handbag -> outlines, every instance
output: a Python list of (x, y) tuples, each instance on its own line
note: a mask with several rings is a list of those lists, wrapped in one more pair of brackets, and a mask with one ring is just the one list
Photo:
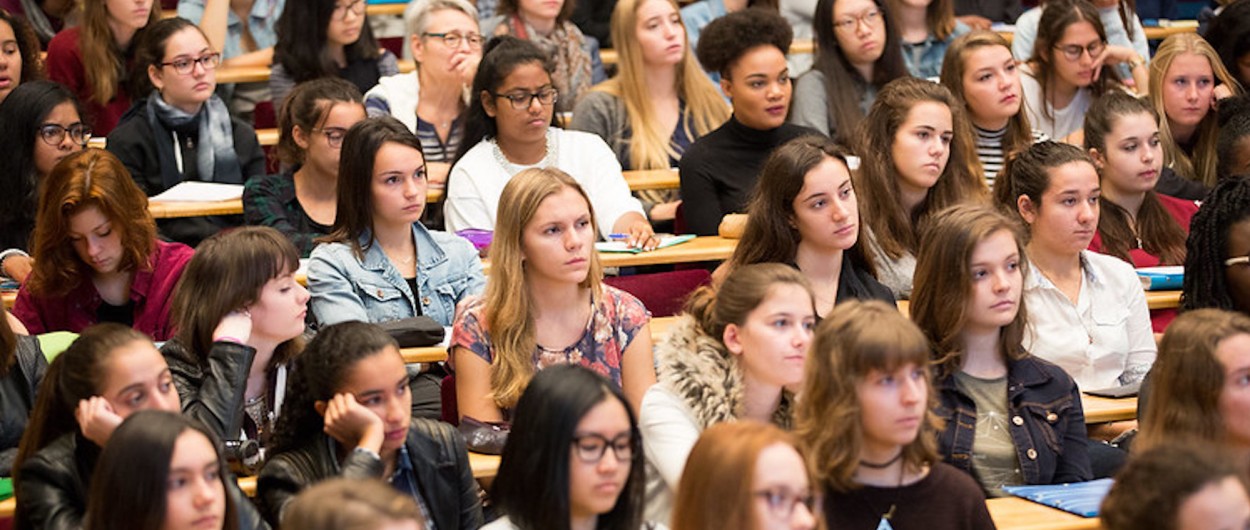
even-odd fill
[(380, 327), (396, 340), (400, 348), (407, 348), (433, 346), (440, 344), (445, 336), (445, 328), (430, 317), (422, 315), (413, 317), (379, 323)]
[(458, 429), (465, 442), (467, 449), (473, 452), (494, 455), (501, 455), (510, 431), (510, 424), (506, 422), (484, 422), (468, 416), (460, 418)]

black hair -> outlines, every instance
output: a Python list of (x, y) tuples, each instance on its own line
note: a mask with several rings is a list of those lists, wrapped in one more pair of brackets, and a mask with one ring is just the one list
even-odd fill
[(288, 391), (274, 429), (270, 454), (286, 452), (322, 435), (325, 421), (315, 408), (315, 402), (331, 400), (343, 383), (343, 378), (355, 363), (379, 353), (390, 347), (398, 348), (396, 341), (381, 328), (373, 324), (356, 321), (348, 321), (322, 328), (299, 355), (292, 361), (289, 373)]
[(30, 82), (24, 82), (14, 89), (0, 105), (0, 145), (11, 155), (0, 157), (0, 181), (4, 182), (4, 193), (0, 193), (0, 248), (28, 248), (28, 241), (34, 226), (38, 185), (34, 157), (35, 142), (40, 142), (38, 129), (56, 106), (68, 102), (73, 104), (81, 118), (85, 118), (81, 105), (72, 93), (62, 85), (52, 81), (38, 80)]
[(148, 74), (148, 66), (154, 66), (159, 70), (163, 61), (169, 39), (176, 34), (187, 28), (193, 28), (208, 41), (207, 37), (200, 28), (186, 18), (174, 17), (160, 20), (148, 26), (145, 31), (141, 33), (136, 49), (133, 69), (130, 78), (130, 93), (136, 98), (147, 97), (155, 88)]
[(1250, 218), (1250, 176), (1243, 175), (1222, 179), (1206, 196), (1200, 209), (1192, 218), (1186, 246), (1187, 250), (1181, 300), (1181, 311), (1203, 308), (1237, 310), (1229, 293), (1225, 277), (1226, 243), (1231, 226)]
[(1101, 505), (1100, 516), (1103, 527), (1109, 530), (1172, 530), (1178, 528), (1178, 518), (1182, 505), (1192, 496), (1208, 486), (1230, 478), (1237, 480), (1244, 490), (1245, 483), (1240, 470), (1232, 463), (1236, 461), (1219, 447), (1191, 442), (1156, 447), (1133, 456), (1117, 475), (1116, 480)]
[(857, 68), (850, 63), (838, 42), (836, 29), (833, 23), (834, 7), (838, 0), (819, 0), (816, 5), (813, 26), (816, 51), (812, 69), (822, 73), (824, 79), (825, 97), (828, 103), (828, 116), (837, 127), (835, 140), (842, 142), (851, 142), (859, 123), (865, 118), (865, 111), (860, 107), (861, 97), (868, 85), (879, 88), (896, 79), (910, 76), (903, 58), (900, 31), (895, 24), (890, 10), (879, 0), (872, 0), (880, 13), (885, 30), (884, 48), (873, 69), (873, 79), (864, 79)]
[(184, 433), (193, 431), (202, 434), (214, 449), (218, 465), (218, 479), (222, 482), (225, 511), (222, 530), (237, 530), (239, 522), (235, 505), (225, 482), (228, 478), (220, 450), (220, 443), (209, 429), (196, 420), (169, 411), (143, 410), (131, 414), (113, 433), (101, 454), (90, 484), (84, 528), (88, 530), (161, 530), (168, 512), (167, 497), (170, 468), (177, 441)]
[[(496, 137), (497, 129), (494, 118), (487, 114), (481, 97), (483, 93), (493, 95), (506, 79), (517, 67), (527, 64), (540, 64), (549, 75), (553, 75), (554, 68), (548, 55), (530, 41), (503, 34), (491, 39), (483, 46), (483, 55), (474, 78), (465, 119), (465, 133), (455, 157), (456, 163), (478, 143)], [(555, 114), (551, 125), (555, 125)], [(563, 94), (559, 97), (571, 97)]]
[(696, 55), (705, 70), (717, 72), (725, 79), (730, 79), (729, 70), (747, 52), (757, 47), (770, 45), (777, 48), (784, 54), (788, 54), (793, 38), (793, 29), (776, 11), (760, 8), (749, 8), (741, 11), (727, 14), (712, 21), (701, 31), (696, 51)]
[(0, 7), (0, 20), (9, 24), (14, 33), (22, 61), (21, 78), (22, 83), (44, 79), (43, 64), (40, 41), (25, 17), (16, 16)]
[(499, 508), (518, 527), (525, 530), (568, 530), (570, 523), (570, 454), (577, 425), (592, 408), (608, 400), (617, 399), (629, 417), (632, 451), (629, 476), (612, 510), (600, 516), (597, 527), (604, 530), (635, 530), (640, 527), (645, 493), (644, 456), (636, 417), (620, 389), (598, 374), (580, 365), (562, 364), (541, 370), (533, 378), (517, 403), (511, 430), (491, 492), (491, 497)]
[(1250, 52), (1250, 1), (1241, 0), (1230, 3), (1210, 23), (1206, 32), (1203, 36), (1215, 49), (1226, 69), (1236, 79), (1244, 85), (1250, 80), (1242, 78), (1237, 59)]
[[(1222, 180), (1227, 177), (1244, 172), (1247, 168), (1234, 168), (1234, 162), (1238, 158), (1237, 153), (1243, 143), (1250, 135), (1250, 95), (1243, 95), (1222, 100), (1219, 105), (1219, 126), (1216, 149), (1217, 155), (1217, 180)], [(1250, 154), (1248, 154), (1243, 160), (1250, 160)], [(1250, 0), (1244, 3), (1250, 4)]]
[(293, 130), (298, 125), (305, 134), (310, 134), (313, 129), (320, 127), (324, 124), (334, 104), (344, 102), (363, 106), (363, 95), (355, 85), (339, 77), (324, 77), (301, 83), (295, 86), (281, 104), (277, 116), (279, 139), (276, 149), (279, 160), (285, 164), (292, 166), (301, 164), (305, 161), (306, 151), (296, 143)]
[[(337, 76), (339, 69), (326, 49), (328, 26), (336, 8), (337, 0), (300, 0), (286, 3), (276, 23), (276, 43), (274, 47), (273, 63), (282, 65), (287, 75), (297, 83), (321, 77)], [(348, 64), (380, 57), (379, 45), (372, 32), (370, 21), (365, 12), (360, 36), (355, 42), (345, 47), (344, 51)]]

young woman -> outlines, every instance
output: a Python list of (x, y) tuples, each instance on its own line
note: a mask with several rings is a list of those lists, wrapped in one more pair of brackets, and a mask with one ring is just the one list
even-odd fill
[(1150, 68), (1149, 91), (1150, 102), (1161, 117), (1159, 128), (1166, 164), (1179, 175), (1210, 187), (1216, 183), (1218, 125), (1219, 115), (1217, 107), (1220, 100), (1243, 93), (1241, 86), (1225, 68), (1214, 49), (1200, 36), (1193, 33), (1173, 35), (1160, 44)]
[(1207, 197), (1202, 208), (1193, 217), (1186, 245), (1185, 273), (1182, 288), (1181, 309), (1185, 311), (1202, 308), (1215, 308), (1237, 311), (1250, 316), (1250, 259), (1242, 259), (1250, 254), (1250, 179), (1242, 175), (1221, 180)]
[(78, 17), (81, 13), (80, 4), (76, 2), (57, 0), (0, 0), (0, 8), (17, 18), (23, 19), (30, 27), (37, 38), (36, 43), (36, 50), (46, 46), (50, 40), (68, 24), (73, 25), (78, 22)]
[(927, 79), (937, 79), (942, 69), (945, 53), (952, 40), (972, 30), (967, 25), (955, 18), (953, 0), (888, 0), (887, 5), (898, 29), (903, 55), (908, 71), (912, 76)]
[(540, 50), (545, 62), (551, 65), (551, 76), (554, 87), (561, 96), (554, 104), (558, 112), (570, 112), (591, 86), (606, 79), (603, 66), (599, 57), (597, 42), (592, 38), (587, 38), (577, 26), (569, 20), (574, 10), (574, 2), (567, 0), (553, 0), (541, 2), (534, 0), (500, 0), (498, 4), (499, 14), (483, 21), (482, 30), (484, 34), (495, 36), (508, 35), (531, 42)]
[(776, 149), (765, 164), (748, 210), (748, 219), (740, 244), (736, 247), (727, 269), (732, 270), (752, 264), (771, 262), (787, 264), (798, 269), (806, 277), (814, 295), (816, 315), (827, 315), (836, 303), (848, 300), (873, 298), (893, 303), (894, 297), (890, 290), (875, 279), (873, 267), (859, 245), (864, 225), (860, 223), (859, 206), (852, 177), (847, 165), (848, 153), (826, 137), (811, 135), (790, 141)]
[(15, 526), (19, 528), (50, 529), (81, 528), (87, 508), (87, 493), (101, 449), (122, 421), (136, 411), (153, 409), (178, 413), (180, 403), (169, 368), (149, 338), (137, 331), (117, 324), (101, 324), (87, 329), (50, 364), (22, 440), (17, 459), (14, 463), (16, 492), (21, 499), (16, 508)]
[(614, 233), (629, 234), (628, 241), (635, 246), (652, 248), (658, 243), (638, 201), (631, 196), (611, 149), (598, 136), (578, 131), (568, 131), (552, 127), (555, 102), (570, 95), (555, 88), (556, 72), (549, 70), (546, 56), (535, 44), (512, 37), (499, 37), (490, 41), (474, 82), (464, 141), (448, 182), (445, 210), (447, 231), (470, 229), (495, 230), (501, 191), (517, 173), (528, 168), (557, 168), (574, 176), (592, 199), (603, 239)]
[(929, 406), (933, 399), (930, 384), (928, 343), (923, 333), (895, 308), (880, 301), (842, 303), (820, 324), (808, 359), (795, 418), (795, 431), (811, 456), (810, 463), (819, 490), (823, 493), (823, 510), (827, 528), (857, 529), (890, 528), (903, 529), (994, 529), (980, 488), (971, 477), (940, 461), (933, 442), (937, 421)]
[(350, 320), (380, 322), (425, 315), (448, 327), (455, 321), (457, 304), (486, 288), (479, 255), (470, 242), (453, 234), (429, 231), (419, 222), (426, 200), (427, 187), (426, 170), (419, 139), (394, 117), (368, 118), (350, 129), (343, 140), (342, 174), (356, 177), (344, 180), (339, 187), (339, 211), (331, 234), (313, 251), (308, 270), (313, 312), (322, 325)]
[[(134, 82), (136, 103), (128, 118), (109, 134), (107, 149), (119, 158), (145, 193), (154, 196), (184, 181), (202, 181), (242, 185), (248, 178), (263, 176), (265, 169), (265, 156), (251, 126), (232, 118), (224, 102), (215, 93), (215, 74), (221, 55), (212, 49), (200, 29), (185, 19), (173, 18), (154, 22), (139, 41), (135, 62), (137, 74), (147, 76)], [(161, 221), (161, 231), (167, 237), (193, 246), (222, 229), (239, 225), (239, 217), (203, 216)]]
[(472, 530), (482, 526), (482, 513), (475, 483), (462, 439), (449, 424), (411, 417), (411, 396), (404, 361), (394, 340), (377, 326), (353, 320), (323, 328), (293, 364), (290, 399), (286, 401), (276, 431), (271, 454), (258, 479), (257, 498), (263, 512), (275, 527), (288, 525), (284, 513), (301, 490), (335, 476), (381, 479), (422, 507), (433, 528)]
[(676, 530), (742, 530), (780, 528), (796, 530), (814, 530), (818, 525), (819, 509), (811, 475), (807, 468), (805, 451), (794, 437), (775, 426), (749, 421), (716, 424), (704, 431), (691, 451), (677, 496), (671, 529)]
[[(729, 13), (751, 8), (758, 8), (776, 13), (779, 13), (779, 0), (731, 0), (727, 2), (723, 0), (697, 0), (682, 5), (680, 11), (683, 26), (687, 34), (687, 40), (688, 48), (695, 49), (702, 31), (710, 22)], [(718, 73), (708, 72), (713, 82), (719, 82)]]
[[(940, 403), (935, 412), (946, 423), (937, 440), (943, 460), (976, 478), (989, 497), (1004, 496), (1003, 485), (1075, 483), (1093, 479), (1086, 447), (1086, 431), (1079, 391), (1073, 380), (1060, 367), (1030, 355), (1021, 342), (1028, 321), (1022, 298), (1024, 277), (1029, 265), (1013, 221), (989, 206), (964, 204), (937, 213), (925, 231), (917, 261), (916, 286), (910, 307), (912, 319), (928, 338), (938, 372), (934, 383)], [(1023, 418), (1015, 424), (1008, 418)]]
[(1243, 528), (1250, 524), (1250, 502), (1244, 478), (1244, 470), (1233, 463), (1223, 453), (1204, 444), (1177, 443), (1158, 447), (1136, 455), (1120, 473), (1102, 503), (1099, 513), (1100, 524), (1108, 530), (1172, 529), (1179, 530), (1197, 530), (1217, 528)]
[(1213, 19), (1203, 36), (1218, 53), (1225, 70), (1238, 80), (1243, 87), (1250, 86), (1250, 37), (1250, 10), (1250, 4), (1242, 2), (1232, 2), (1225, 7), (1218, 16)]
[[(1243, 95), (1236, 98), (1225, 100), (1220, 109), (1220, 124), (1217, 135), (1216, 151), (1217, 167), (1216, 165), (1217, 182), (1232, 176), (1250, 174), (1250, 97)], [(1193, 200), (1199, 200), (1206, 196), (1204, 192), (1203, 197), (1198, 197)], [(1175, 195), (1184, 198), (1193, 198), (1187, 196)], [(1198, 188), (1205, 190), (1205, 185)]]
[(24, 333), (21, 325), (5, 310), (0, 309), (0, 350), (0, 478), (13, 475), (14, 462), (18, 452), (19, 443), (36, 400), (36, 392), (47, 371), (48, 362), (36, 338)]
[[(1137, 12), (1137, 0), (1086, 0), (1096, 8), (1097, 17), (1105, 30), (1108, 44), (1130, 49), (1147, 61), (1150, 60), (1149, 43)], [(1022, 14), (1015, 20), (1012, 44), (1013, 55), (1023, 62), (1029, 60), (1033, 55), (1038, 38), (1040, 21), (1046, 8), (1052, 3), (1048, 0), (1042, 0), (1041, 6), (1030, 9)], [(1123, 79), (1135, 78), (1128, 68), (1121, 67), (1118, 71)]]
[(1126, 47), (1108, 43), (1107, 34), (1095, 8), (1087, 0), (1050, 0), (1041, 16), (1036, 39), (1023, 71), (1024, 100), (1031, 124), (1052, 138), (1080, 145), (1080, 133), (1084, 114), (1093, 100), (1111, 90), (1124, 89), (1120, 75), (1113, 67), (1118, 64), (1128, 65), (1139, 95), (1146, 92), (1149, 83), (1145, 55)]
[[(564, 365), (537, 374), (518, 402), (512, 430), (502, 456), (498, 473), (491, 490), (491, 498), (503, 516), (482, 530), (522, 530), (548, 528), (637, 530), (654, 526), (642, 524), (644, 503), (644, 463), (642, 441), (633, 408), (616, 385), (586, 367)], [(541, 488), (533, 487), (536, 482), (545, 485)]]
[[(675, 166), (692, 143), (723, 124), (730, 114), (721, 96), (707, 78), (685, 42), (686, 35), (676, 2), (669, 0), (624, 0), (616, 4), (612, 25), (620, 56), (618, 74), (610, 80), (597, 86), (578, 102), (570, 128), (598, 134), (613, 150), (623, 169), (665, 169)], [(652, 223), (674, 220), (679, 202), (677, 190), (648, 190), (637, 192)]]
[(535, 373), (554, 365), (569, 363), (585, 365), (604, 375), (628, 397), (632, 410), (639, 410), (644, 394), (655, 382), (648, 312), (634, 296), (602, 284), (602, 269), (593, 246), (597, 227), (587, 193), (568, 175), (556, 169), (529, 169), (518, 174), (503, 190), (497, 227), (491, 247), (491, 272), (485, 295), (458, 315), (451, 341), (451, 350), (456, 372), (456, 392), (460, 416), (485, 421), (503, 421)]
[(1018, 64), (1011, 54), (1009, 43), (995, 31), (976, 31), (955, 39), (951, 42), (941, 69), (941, 82), (964, 107), (975, 135), (976, 152), (982, 167), (987, 185), (992, 186), (1008, 154), (1026, 148), (1033, 143), (1048, 139), (1045, 134), (1031, 127), (1027, 113), (1023, 111), (1022, 89)]
[(157, 340), (167, 340), (175, 333), (170, 317), (173, 291), (194, 251), (181, 243), (168, 243), (158, 239), (155, 223), (148, 211), (146, 199), (119, 160), (105, 150), (91, 149), (68, 157), (43, 182), (33, 246), (34, 257), (41, 266), (35, 268), (17, 297), (13, 312), (34, 335), (55, 331), (78, 332), (97, 322), (113, 322), (132, 327)]
[(750, 419), (790, 428), (794, 394), (788, 390), (802, 383), (804, 362), (816, 318), (810, 289), (804, 276), (793, 268), (776, 262), (736, 267), (719, 288), (703, 287), (689, 297), (685, 312), (669, 329), (655, 349), (658, 382), (645, 393), (640, 414), (640, 423), (648, 464), (648, 519), (668, 522), (686, 461), (701, 431), (719, 423)]
[(304, 490), (287, 506), (281, 530), (425, 530), (426, 526), (421, 511), (412, 497), (397, 490), (379, 479), (349, 478), (334, 478), (323, 481)]
[(178, 0), (176, 15), (196, 23), (204, 32), (214, 50), (221, 50), (223, 63), (229, 66), (271, 65), (273, 58), (273, 48), (277, 40), (276, 27), (277, 21), (284, 8), (285, 0)]
[(1076, 146), (1048, 141), (1036, 144), (1012, 158), (996, 182), (994, 191), (997, 204), (1027, 226), (1027, 254), (1031, 264), (1024, 283), (1024, 297), (1029, 307), (1029, 329), (1023, 341), (1024, 349), (1063, 368), (1082, 389), (1091, 390), (1139, 383), (1154, 361), (1156, 349), (1144, 293), (1131, 265), (1119, 259), (1087, 250), (1099, 225), (1100, 182), (1091, 157)]
[(719, 73), (721, 90), (731, 101), (733, 112), (728, 121), (692, 144), (680, 160), (682, 210), (687, 233), (714, 236), (724, 215), (744, 212), (751, 190), (755, 188), (758, 172), (771, 151), (784, 142), (815, 131), (785, 122), (791, 94), (790, 74), (785, 57), (792, 39), (792, 30), (783, 18), (772, 12), (756, 9), (731, 13), (710, 23), (703, 31), (698, 50), (699, 59), (704, 68)]
[(363, 93), (377, 84), (379, 79), (399, 73), (395, 55), (380, 47), (374, 36), (368, 19), (364, 0), (315, 0), (308, 2), (290, 2), (285, 5), (277, 22), (277, 37), (270, 80), (271, 97), (276, 108), (280, 107), (295, 84), (322, 77), (341, 77), (352, 83)]
[(251, 530), (268, 529), (256, 509), (239, 488), (225, 464), (217, 437), (198, 421), (161, 409), (133, 413), (116, 430), (102, 451), (90, 484), (86, 519), (83, 528), (87, 530), (116, 530), (129, 529), (152, 530)]
[(981, 173), (964, 109), (944, 86), (924, 80), (907, 77), (888, 83), (879, 94), (860, 130), (858, 148), (862, 158), (857, 187), (863, 202), (863, 219), (868, 246), (879, 278), (900, 300), (910, 297), (919, 235), (930, 215), (948, 206), (965, 201), (980, 202), (989, 195)]
[(17, 17), (0, 8), (0, 104), (20, 83), (37, 80), (43, 77), (43, 61), (40, 54), (40, 45), (35, 35), (23, 17)]
[(130, 107), (133, 93), (129, 90), (127, 76), (131, 68), (135, 52), (134, 45), (145, 27), (161, 19), (161, 4), (152, 0), (84, 0), (80, 25), (66, 28), (53, 38), (47, 47), (46, 66), (49, 79), (65, 86), (82, 101), (86, 110), (84, 120), (99, 135), (106, 136), (118, 125), (123, 115)]
[(199, 246), (173, 296), (173, 320), (178, 333), (160, 350), (168, 361), (186, 413), (201, 420), (222, 440), (256, 440), (262, 448), (267, 447), (275, 416), (280, 409), (286, 393), (286, 365), (301, 349), (309, 293), (293, 277), (299, 263), (298, 253), (284, 235), (265, 227), (243, 227), (212, 237)]
[(4, 182), (5, 193), (0, 194), (0, 275), (23, 283), (31, 272), (33, 263), (26, 251), (29, 247), (29, 238), (35, 226), (39, 185), (62, 159), (85, 148), (93, 130), (82, 121), (80, 107), (73, 94), (54, 81), (34, 81), (25, 83), (13, 90), (0, 107), (0, 145), (8, 146), (11, 156), (0, 157), (0, 181)]
[(285, 168), (278, 174), (248, 179), (243, 192), (244, 217), (247, 224), (272, 227), (287, 235), (299, 250), (302, 257), (307, 257), (314, 247), (316, 238), (329, 234), (336, 219), (341, 147), (347, 130), (365, 118), (365, 108), (360, 104), (361, 95), (354, 85), (339, 77), (317, 79), (296, 85), (278, 113), (279, 141), (275, 152)]
[(795, 81), (794, 107), (790, 115), (790, 122), (812, 128), (842, 143), (849, 143), (873, 102), (879, 89), (889, 82), (909, 74), (903, 58), (899, 32), (881, 0), (823, 0), (815, 4), (819, 22), (814, 24), (817, 52), (814, 66)]

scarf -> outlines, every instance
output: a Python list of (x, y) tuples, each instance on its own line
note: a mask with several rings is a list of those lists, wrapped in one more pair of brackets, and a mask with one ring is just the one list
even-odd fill
[[(153, 91), (147, 100), (146, 117), (156, 138), (173, 138), (174, 130), (194, 124), (198, 126), (198, 144), (196, 148), (196, 167), (199, 181), (243, 184), (242, 170), (233, 146), (233, 129), (229, 113), (223, 101), (215, 94), (203, 105), (198, 113), (191, 115), (166, 103), (158, 91)], [(176, 161), (175, 150), (180, 148), (174, 141), (168, 142), (157, 140), (156, 144), (163, 185), (167, 189), (183, 181), (184, 177)]]
[(581, 31), (572, 23), (567, 21), (558, 23), (550, 35), (542, 36), (517, 15), (511, 15), (508, 19), (508, 28), (515, 37), (529, 40), (538, 46), (545, 54), (555, 59), (555, 71), (553, 75), (553, 83), (559, 92), (556, 108), (556, 112), (571, 112), (579, 99), (593, 84), (591, 59), (585, 48), (585, 38)]
[(40, 40), (45, 46), (57, 32), (59, 28), (54, 28), (52, 22), (49, 20), (36, 0), (20, 0), (20, 4), (25, 12), (26, 19)]

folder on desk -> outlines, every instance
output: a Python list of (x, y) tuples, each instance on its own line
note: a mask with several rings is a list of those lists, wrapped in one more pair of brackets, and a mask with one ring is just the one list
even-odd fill
[(1184, 275), (1184, 270), (1183, 266), (1160, 266), (1158, 267), (1151, 267), (1137, 268), (1136, 272), (1140, 279), (1145, 290), (1178, 290), (1182, 288)]
[[(606, 242), (597, 242), (595, 245), (596, 250), (601, 252), (618, 253), (630, 253), (635, 254), (643, 252), (643, 249), (630, 247), (627, 242), (621, 241), (608, 241)], [(660, 249), (687, 242), (694, 239), (696, 236), (692, 234), (684, 235), (664, 235), (660, 237), (660, 242), (656, 249)]]
[(1108, 478), (1085, 482), (1053, 485), (1007, 486), (1002, 489), (1012, 495), (1040, 504), (1065, 511), (1082, 517), (1093, 518), (1098, 516), (1101, 503), (1114, 481)]

